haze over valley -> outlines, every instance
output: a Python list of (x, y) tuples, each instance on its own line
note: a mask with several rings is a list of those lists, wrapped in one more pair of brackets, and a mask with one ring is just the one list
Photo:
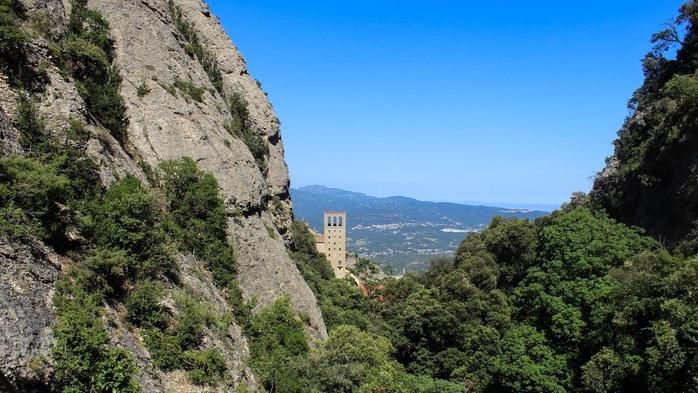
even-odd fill
[(482, 231), (497, 216), (534, 219), (547, 213), (537, 210), (504, 208), (500, 207), (469, 205), (456, 203), (423, 201), (401, 196), (383, 198), (370, 196), (362, 193), (316, 185), (297, 188), (291, 188), (291, 196), (294, 207), (295, 218), (309, 223), (312, 228), (322, 230), (323, 210), (346, 210), (348, 226), (347, 241), (347, 251), (369, 259), (379, 264), (391, 266), (393, 273), (402, 273), (404, 269), (416, 271), (425, 269), (432, 258), (439, 256), (451, 256), (467, 233)]

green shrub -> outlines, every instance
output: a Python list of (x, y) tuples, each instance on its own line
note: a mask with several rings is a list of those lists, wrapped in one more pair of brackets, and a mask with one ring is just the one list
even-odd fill
[(182, 358), (183, 363), (187, 371), (187, 375), (193, 383), (200, 385), (214, 385), (223, 382), (225, 374), (227, 370), (224, 360), (220, 352), (214, 348), (210, 348), (205, 350), (190, 350), (183, 353)]
[(114, 56), (113, 40), (110, 36), (110, 25), (102, 15), (98, 11), (86, 8), (86, 3), (81, 0), (73, 1), (74, 5), (71, 14), (69, 23), (72, 33), (99, 47), (108, 57), (112, 61)]
[(17, 106), (16, 119), (14, 124), (20, 134), (20, 144), (25, 150), (31, 152), (36, 150), (40, 151), (47, 148), (44, 145), (48, 142), (47, 134), (44, 121), (39, 115), (34, 101), (28, 94), (19, 94), (17, 102)]
[(139, 180), (129, 175), (111, 184), (101, 201), (92, 207), (92, 214), (86, 225), (88, 233), (98, 245), (124, 249), (138, 261), (137, 266), (128, 266), (127, 277), (156, 277), (161, 274), (169, 274), (174, 268), (174, 261), (166, 248), (166, 237), (160, 225), (162, 218), (162, 214), (155, 204), (154, 198), (149, 190), (145, 188)]
[(238, 285), (237, 281), (230, 282), (225, 291), (225, 297), (227, 302), (233, 310), (233, 314), (237, 322), (244, 328), (248, 327), (250, 320), (252, 311), (255, 305), (255, 301), (245, 301), (243, 297), (242, 292)]
[(85, 260), (84, 267), (91, 273), (83, 276), (84, 279), (78, 282), (91, 293), (102, 293), (104, 296), (109, 297), (121, 292), (125, 283), (127, 278), (126, 274), (129, 266), (133, 264), (126, 252), (118, 249), (96, 248)]
[(297, 319), (290, 307), (290, 300), (286, 297), (277, 299), (273, 304), (266, 307), (258, 314), (252, 317), (246, 333), (250, 341), (250, 365), (263, 386), (267, 389), (289, 392), (302, 392), (303, 386), (297, 375), (298, 371), (293, 368), (295, 364), (306, 356), (309, 349), (302, 322)]
[(239, 138), (247, 145), (261, 171), (266, 173), (267, 165), (267, 158), (269, 154), (269, 148), (268, 144), (261, 135), (259, 135), (252, 130), (249, 118), (249, 113), (247, 109), (247, 104), (239, 93), (235, 93), (228, 101), (231, 119), (225, 126), (230, 134)]
[(149, 93), (151, 92), (151, 90), (147, 85), (145, 81), (144, 81), (139, 85), (137, 87), (137, 93), (138, 97), (143, 97)]
[(2, 0), (0, 3), (0, 59), (8, 62), (18, 62), (23, 59), (23, 52), (24, 46), (28, 38), (26, 34), (20, 30), (17, 24), (19, 17), (17, 11), (19, 7), (18, 1), (14, 0)]
[(205, 324), (204, 316), (199, 304), (193, 301), (189, 298), (184, 298), (184, 301), (180, 301), (180, 312), (173, 330), (174, 335), (176, 336), (182, 350), (186, 350), (195, 348), (199, 346), (203, 337), (203, 331)]
[(70, 35), (66, 40), (62, 47), (61, 58), (63, 64), (78, 81), (85, 81), (96, 80), (103, 81), (107, 79), (107, 72), (110, 66), (110, 60), (106, 53), (98, 46), (78, 36)]
[[(211, 384), (216, 383), (225, 371), (225, 366), (219, 353), (210, 351), (199, 351), (195, 349), (200, 346), (205, 326), (219, 326), (222, 331), (227, 331), (226, 322), (221, 320), (209, 306), (205, 300), (192, 297), (188, 292), (178, 291), (175, 295), (175, 303), (179, 311), (173, 326), (165, 328), (164, 321), (145, 322), (139, 321), (145, 326), (150, 326), (145, 332), (145, 343), (153, 359), (155, 365), (166, 371), (184, 368), (196, 384)], [(138, 311), (146, 315), (157, 316), (161, 311), (156, 299), (148, 294), (158, 291), (143, 288), (134, 300), (132, 305), (127, 303), (127, 308), (137, 307), (134, 312)]]
[(191, 81), (185, 81), (180, 79), (176, 79), (173, 85), (175, 87), (181, 91), (186, 99), (192, 99), (197, 102), (203, 102), (203, 95), (207, 89), (197, 86)]
[(122, 79), (119, 70), (116, 66), (110, 66), (106, 71), (106, 80), (86, 80), (82, 82), (82, 89), (78, 83), (78, 90), (85, 97), (88, 108), (112, 134), (117, 140), (122, 141), (125, 137), (128, 124), (128, 119), (126, 115), (126, 108), (124, 100), (120, 93)]
[(137, 370), (130, 353), (121, 349), (110, 349), (99, 363), (96, 366), (96, 371), (91, 381), (92, 391), (108, 393), (136, 393), (140, 392), (140, 388), (133, 376)]
[(66, 132), (66, 135), (69, 141), (71, 141), (76, 144), (76, 146), (79, 150), (83, 151), (86, 145), (90, 138), (90, 134), (83, 123), (79, 120), (73, 119), (69, 119), (69, 126)]
[(225, 288), (235, 280), (237, 271), (236, 266), (236, 257), (232, 248), (228, 243), (220, 241), (215, 241), (207, 246), (202, 257), (206, 260), (207, 267), (211, 273), (216, 284), (221, 288)]
[(159, 304), (159, 300), (162, 295), (162, 287), (155, 282), (151, 281), (144, 281), (138, 283), (133, 290), (131, 290), (124, 304), (127, 311), (126, 319), (137, 326), (148, 328), (164, 328), (166, 325), (166, 310)]
[(39, 231), (31, 221), (27, 217), (22, 209), (15, 206), (13, 202), (0, 208), (0, 235), (9, 237), (10, 239), (19, 240), (25, 239), (39, 232)]
[(177, 228), (177, 236), (181, 241), (184, 249), (195, 252), (203, 253), (207, 245), (215, 241), (226, 241), (227, 218), (225, 211), (225, 205), (219, 195), (219, 187), (214, 175), (199, 170), (191, 158), (187, 157), (177, 161), (165, 161), (160, 164), (163, 175), (163, 188), (167, 198), (168, 210)]
[(20, 26), (26, 16), (24, 7), (19, 0), (0, 0), (0, 68), (7, 77), (11, 86), (31, 91), (42, 91), (48, 80), (45, 68), (43, 70), (41, 65), (35, 69), (28, 58), (30, 49), (29, 43), (29, 37)]
[(53, 332), (55, 341), (52, 353), (54, 371), (51, 382), (52, 391), (68, 393), (77, 392), (120, 392), (127, 393), (136, 392), (140, 389), (133, 378), (136, 369), (130, 356), (125, 351), (108, 348), (108, 335), (102, 323), (100, 303), (101, 299), (98, 294), (91, 294), (68, 277), (60, 280), (56, 285), (56, 291), (53, 300), (58, 316)]
[(159, 329), (148, 329), (145, 333), (145, 337), (144, 342), (153, 360), (153, 364), (164, 371), (170, 371), (182, 368), (181, 357), (182, 351), (180, 342), (176, 336), (167, 331), (163, 331)]
[[(67, 202), (69, 194), (69, 180), (65, 177), (58, 174), (55, 165), (45, 165), (34, 159), (13, 155), (0, 160), (0, 206), (9, 206), (13, 204), (16, 208), (20, 208), (30, 222), (37, 223), (40, 230), (37, 234), (43, 239), (56, 242), (64, 237), (68, 220), (62, 208)], [(18, 217), (16, 210), (9, 215), (9, 217)]]
[(214, 175), (199, 170), (192, 158), (183, 158), (182, 160), (162, 162), (160, 166), (163, 173), (163, 185), (171, 218), (174, 224), (172, 229), (176, 238), (180, 240), (181, 247), (185, 250), (193, 253), (205, 261), (216, 283), (220, 288), (225, 289), (235, 279), (236, 271), (236, 259), (233, 249), (227, 241), (227, 219), (224, 202), (219, 195), (219, 187)]
[(223, 85), (222, 74), (214, 55), (206, 49), (199, 39), (196, 31), (191, 23), (185, 20), (180, 7), (170, 0), (168, 4), (170, 13), (174, 20), (176, 29), (182, 36), (187, 43), (182, 47), (190, 57), (197, 59), (204, 69), (208, 76), (210, 81), (214, 87), (219, 93), (223, 93)]
[(87, 8), (85, 0), (73, 0), (73, 4), (70, 19), (70, 32), (60, 48), (58, 62), (62, 69), (75, 78), (78, 91), (85, 100), (87, 108), (111, 133), (117, 140), (122, 141), (125, 137), (128, 124), (125, 103), (120, 93), (122, 79), (118, 68), (113, 65), (113, 41), (109, 35), (109, 25), (99, 12)]

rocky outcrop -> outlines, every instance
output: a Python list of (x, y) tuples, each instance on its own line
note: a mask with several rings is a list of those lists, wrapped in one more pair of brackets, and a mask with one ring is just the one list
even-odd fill
[(616, 148), (614, 154), (606, 160), (606, 167), (596, 176), (590, 196), (594, 204), (603, 208), (614, 218), (628, 225), (641, 227), (668, 247), (680, 246), (688, 255), (698, 251), (698, 140), (696, 136), (698, 113), (693, 105), (665, 97), (645, 104), (645, 110), (637, 110), (628, 118), (618, 134), (618, 138), (614, 143)]
[(53, 291), (53, 283), (58, 279), (60, 271), (60, 258), (40, 243), (30, 239), (20, 241), (13, 241), (5, 237), (0, 238), (0, 391), (6, 390), (27, 392), (33, 391), (44, 382), (43, 368), (44, 358), (50, 349), (52, 341), (51, 327), (54, 317), (51, 299)]
[[(308, 330), (315, 338), (324, 339), (327, 333), (316, 299), (289, 256), (287, 249), (292, 221), (292, 207), (288, 191), (289, 180), (279, 122), (259, 83), (248, 74), (245, 62), (203, 0), (174, 0), (172, 4), (179, 7), (222, 73), (222, 89), (214, 86), (200, 61), (187, 53), (181, 32), (177, 30), (168, 0), (88, 0), (88, 6), (100, 11), (110, 24), (116, 51), (116, 61), (123, 78), (121, 93), (125, 100), (129, 122), (126, 138), (119, 143), (87, 110), (73, 80), (61, 73), (51, 60), (50, 41), (65, 36), (70, 8), (69, 0), (21, 0), (27, 13), (27, 20), (38, 24), (43, 32), (32, 37), (32, 54), (46, 69), (47, 83), (37, 102), (39, 113), (52, 133), (57, 136), (66, 130), (71, 119), (85, 123), (90, 135), (87, 151), (99, 164), (104, 185), (125, 174), (132, 174), (145, 181), (144, 168), (155, 167), (163, 160), (192, 157), (202, 169), (213, 173), (218, 180), (229, 211), (229, 239), (235, 246), (239, 268), (239, 283), (245, 298), (256, 302), (258, 309), (282, 296), (288, 296), (294, 309), (309, 322)], [(0, 385), (15, 386), (36, 379), (27, 364), (48, 354), (53, 316), (50, 304), (52, 284), (59, 275), (58, 257), (39, 242), (29, 246), (0, 240), (0, 329), (0, 360)], [(112, 343), (131, 352), (141, 371), (138, 378), (144, 392), (201, 391), (196, 386), (186, 386), (183, 373), (163, 374), (154, 367), (140, 337), (122, 321), (123, 313), (105, 304), (106, 312), (115, 323), (108, 326)], [(226, 332), (207, 332), (205, 345), (219, 348), (236, 383), (242, 381), (254, 388), (254, 377), (244, 363), (249, 351), (239, 326), (232, 322)], [(205, 298), (219, 314), (231, 313), (220, 292), (213, 284), (202, 263), (191, 257), (179, 255), (183, 287)], [(261, 169), (247, 145), (224, 127), (232, 118), (227, 104), (234, 95), (246, 101), (251, 128), (268, 146), (265, 168)], [(3, 154), (21, 153), (18, 132), (12, 127), (19, 90), (10, 86), (5, 78), (0, 79), (0, 150)], [(195, 99), (177, 87), (182, 82), (201, 90), (201, 100)]]
[[(314, 335), (319, 338), (326, 338), (326, 330), (314, 296), (288, 255), (282, 240), (291, 224), (288, 170), (283, 157), (283, 144), (280, 136), (279, 123), (265, 95), (255, 80), (248, 74), (244, 60), (202, 0), (177, 0), (172, 3), (179, 7), (187, 21), (191, 22), (202, 43), (215, 58), (222, 74), (223, 86), (222, 93), (216, 90), (202, 65), (185, 51), (180, 34), (175, 27), (167, 0), (120, 1), (106, 0), (91, 0), (89, 5), (101, 11), (109, 21), (116, 46), (117, 60), (124, 80), (122, 91), (128, 109), (129, 121), (128, 140), (139, 158), (154, 167), (162, 160), (192, 157), (200, 167), (216, 175), (232, 213), (237, 211), (238, 217), (231, 218), (231, 236), (237, 248), (240, 271), (240, 284), (246, 299), (256, 298), (260, 307), (287, 293), (297, 311), (310, 317)], [(268, 169), (262, 174), (246, 144), (226, 130), (225, 125), (231, 118), (226, 99), (236, 93), (241, 95), (247, 104), (253, 129), (269, 144)], [(200, 103), (173, 87), (178, 79), (206, 89)], [(136, 88), (144, 83), (150, 90), (147, 94), (139, 96)], [(273, 210), (268, 207), (272, 200), (278, 201)]]

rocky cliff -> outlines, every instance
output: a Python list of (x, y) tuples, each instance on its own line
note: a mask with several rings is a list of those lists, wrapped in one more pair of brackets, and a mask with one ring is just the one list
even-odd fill
[[(689, 256), (698, 250), (698, 110), (698, 83), (696, 61), (698, 54), (698, 34), (694, 26), (698, 20), (698, 6), (693, 2), (687, 2), (681, 9), (679, 15), (666, 30), (659, 32), (653, 36), (654, 49), (648, 53), (643, 61), (645, 80), (643, 86), (635, 92), (630, 102), (632, 113), (626, 120), (618, 135), (613, 156), (607, 160), (605, 169), (597, 176), (591, 193), (592, 201), (602, 207), (613, 217), (627, 224), (643, 227), (650, 234), (669, 246), (676, 246)], [(675, 58), (671, 50), (676, 49)]]
[[(122, 78), (120, 93), (124, 100), (128, 122), (125, 137), (118, 140), (91, 113), (74, 79), (55, 64), (51, 43), (64, 37), (68, 29), (71, 4), (68, 0), (22, 0), (23, 28), (29, 36), (28, 66), (42, 69), (46, 77), (46, 86), (37, 94), (39, 114), (49, 130), (63, 130), (76, 119), (86, 124), (89, 135), (87, 151), (99, 164), (101, 180), (104, 186), (129, 173), (146, 182), (148, 170), (164, 160), (192, 157), (200, 168), (217, 176), (228, 211), (228, 237), (237, 253), (239, 285), (246, 300), (255, 300), (257, 309), (287, 294), (293, 307), (307, 322), (309, 334), (321, 339), (328, 335), (315, 298), (287, 253), (292, 221), (292, 208), (288, 190), (289, 180), (279, 122), (260, 84), (248, 73), (244, 60), (205, 3), (199, 0), (89, 0), (87, 6), (100, 12), (109, 23), (114, 46), (114, 57)], [(56, 279), (71, 263), (70, 258), (60, 256), (36, 239), (19, 241), (2, 238), (0, 242), (0, 385), (8, 389), (30, 389), (40, 377), (31, 365), (47, 356), (51, 340), (52, 310), (50, 299)], [(115, 322), (109, 328), (111, 343), (132, 352), (140, 369), (138, 380), (143, 391), (200, 391), (177, 372), (162, 373), (153, 366), (140, 338), (126, 326), (119, 311), (105, 307)], [(239, 327), (233, 323), (225, 334), (207, 334), (207, 340), (221, 351), (235, 378), (254, 387), (254, 378), (244, 362), (248, 349)], [(0, 81), (0, 135), (3, 154), (22, 153), (17, 131), (11, 124), (18, 116), (17, 101), (21, 92), (7, 74)], [(200, 261), (189, 255), (177, 254), (183, 286), (206, 297), (217, 311), (228, 314), (229, 308)], [(243, 102), (252, 135), (241, 136), (230, 131), (232, 101)], [(261, 141), (263, 155), (252, 149), (245, 139)], [(205, 51), (206, 59), (192, 52), (192, 36), (196, 41), (196, 51)], [(216, 66), (215, 77), (211, 75), (211, 63)]]

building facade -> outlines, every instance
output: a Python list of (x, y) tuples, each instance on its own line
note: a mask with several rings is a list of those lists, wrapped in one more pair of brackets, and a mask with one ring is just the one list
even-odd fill
[(314, 233), (317, 251), (325, 255), (333, 269), (336, 277), (343, 278), (349, 274), (346, 255), (346, 212), (325, 211), (324, 215), (323, 226), (324, 231), (323, 234)]

